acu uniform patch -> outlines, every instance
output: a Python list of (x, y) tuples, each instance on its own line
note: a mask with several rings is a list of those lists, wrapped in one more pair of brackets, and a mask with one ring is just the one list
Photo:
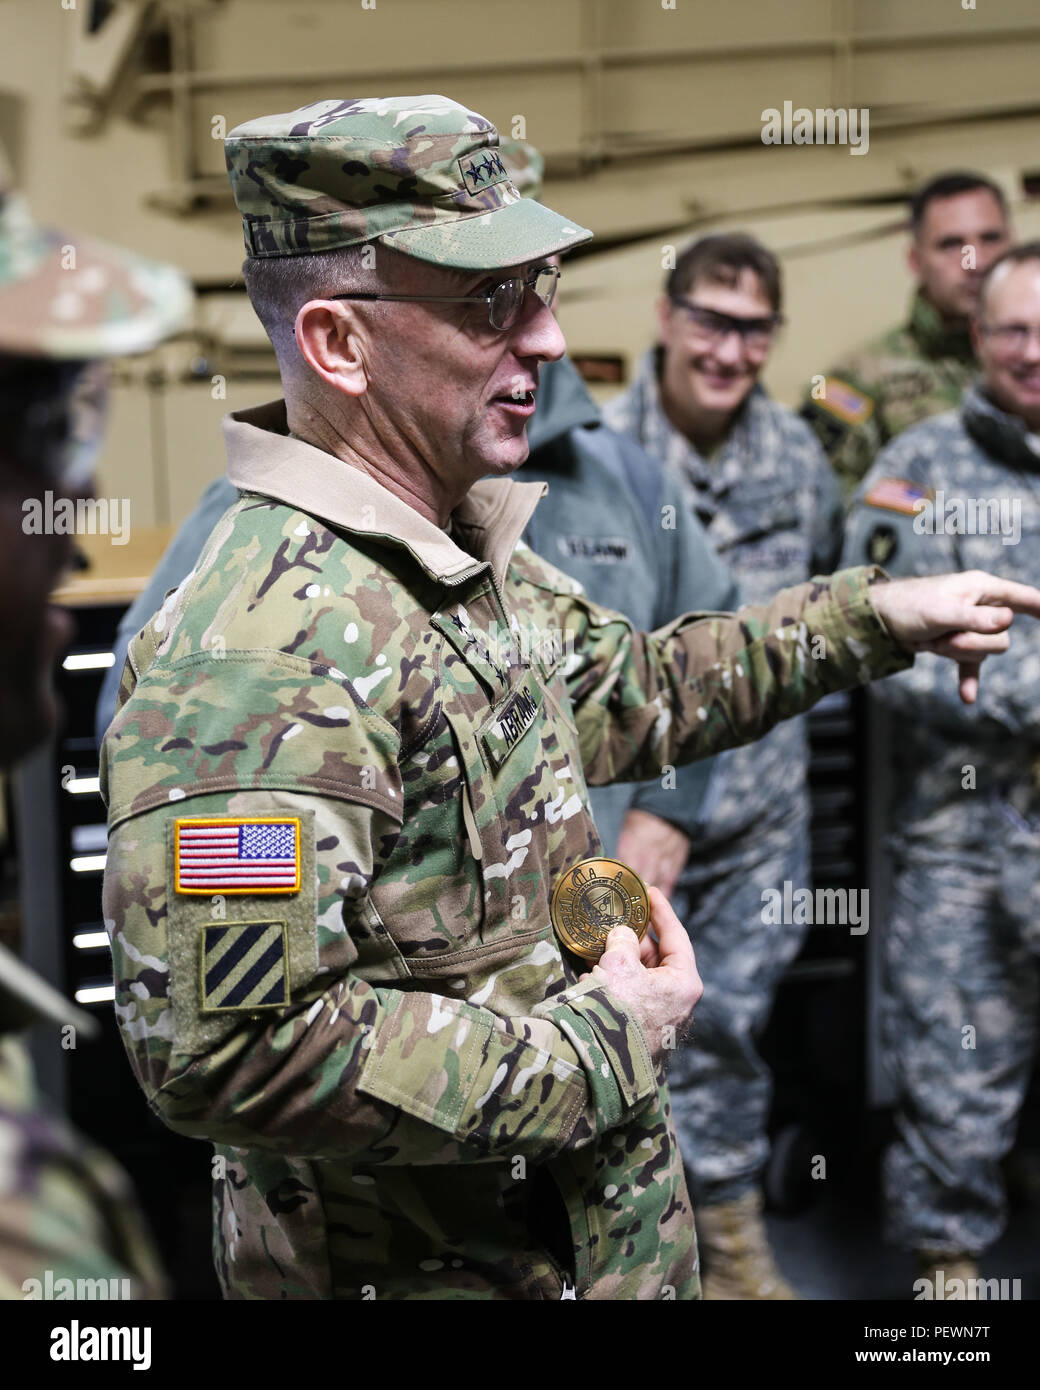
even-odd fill
[(858, 426), (864, 424), (874, 412), (875, 404), (872, 398), (838, 377), (826, 377), (824, 387), (824, 395), (819, 398), (813, 397), (813, 405), (835, 416), (846, 424), (852, 426)]
[(930, 488), (904, 479), (882, 478), (877, 481), (863, 499), (865, 505), (909, 515), (917, 515), (923, 502), (934, 499), (934, 491)]

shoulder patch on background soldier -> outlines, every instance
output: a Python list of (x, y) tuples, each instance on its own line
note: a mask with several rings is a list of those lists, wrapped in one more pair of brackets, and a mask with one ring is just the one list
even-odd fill
[(300, 883), (300, 819), (289, 818), (197, 818), (177, 820), (175, 838), (175, 886), (178, 893), (211, 894), (215, 892), (251, 894), (299, 892)]
[(866, 545), (867, 557), (871, 563), (883, 566), (895, 555), (898, 549), (898, 538), (893, 526), (882, 524), (873, 528), (868, 537)]
[(877, 481), (863, 499), (864, 504), (909, 515), (915, 515), (920, 510), (919, 503), (934, 499), (934, 490), (907, 480), (892, 478), (884, 478)]
[(203, 930), (200, 994), (202, 1011), (247, 1010), (281, 1007), (288, 1003), (288, 960), (286, 946), (286, 923), (282, 921), (257, 921), (253, 922), (208, 925)]
[(873, 413), (876, 404), (869, 396), (857, 390), (841, 378), (828, 376), (825, 380), (824, 396), (818, 398), (813, 396), (814, 404), (836, 416), (847, 423), (854, 426), (864, 424)]

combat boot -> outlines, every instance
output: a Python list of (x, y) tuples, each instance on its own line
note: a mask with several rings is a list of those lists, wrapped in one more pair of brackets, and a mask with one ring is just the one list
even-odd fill
[(932, 1285), (931, 1298), (938, 1300), (978, 1300), (979, 1271), (972, 1255), (962, 1252), (939, 1252), (924, 1250), (917, 1252), (919, 1272), (914, 1291), (920, 1297), (920, 1284), (925, 1279)]
[(695, 1223), (701, 1257), (702, 1295), (707, 1300), (793, 1300), (799, 1297), (777, 1269), (762, 1215), (762, 1194), (754, 1189), (735, 1201), (696, 1208)]

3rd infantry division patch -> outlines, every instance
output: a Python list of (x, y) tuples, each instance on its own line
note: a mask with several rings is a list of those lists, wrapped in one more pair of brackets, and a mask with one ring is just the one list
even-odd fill
[(227, 1010), (249, 1010), (284, 1006), (288, 1001), (285, 922), (260, 921), (256, 922), (209, 925), (203, 928), (203, 944), (201, 966), (201, 1007), (204, 1012)]

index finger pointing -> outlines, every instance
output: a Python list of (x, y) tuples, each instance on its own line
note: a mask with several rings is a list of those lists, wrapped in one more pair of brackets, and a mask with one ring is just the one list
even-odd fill
[(981, 591), (977, 600), (980, 605), (995, 605), (1008, 607), (1015, 611), (1040, 618), (1040, 590), (1029, 585), (1019, 583), (986, 573), (982, 577)]

